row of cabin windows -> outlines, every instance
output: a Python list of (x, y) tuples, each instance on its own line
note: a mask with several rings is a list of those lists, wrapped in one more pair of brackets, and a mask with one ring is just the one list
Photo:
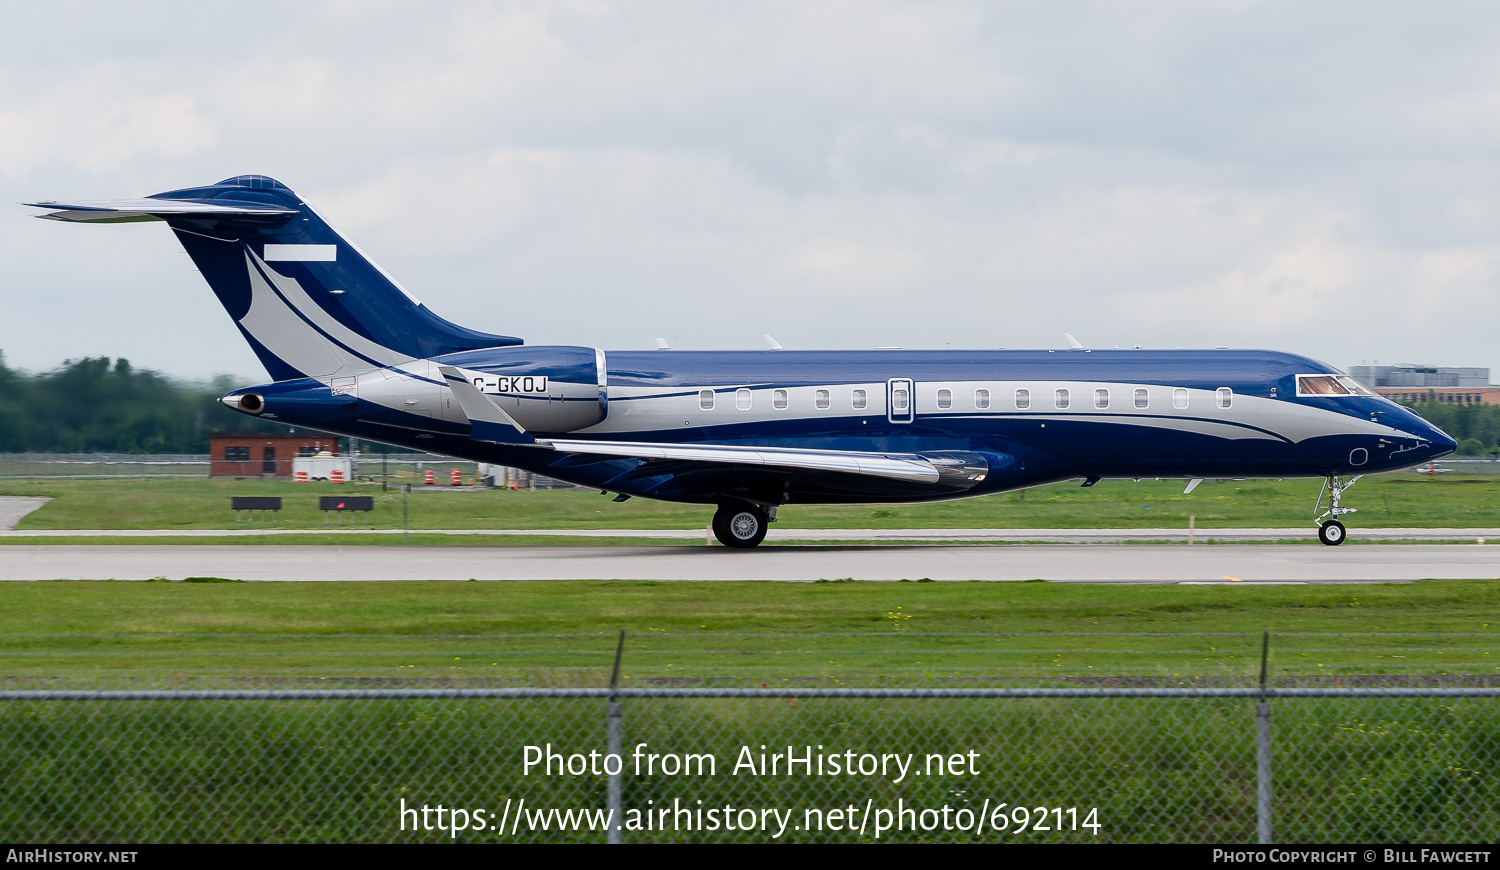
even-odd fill
[[(735, 405), (738, 410), (749, 410), (751, 406), (751, 391), (747, 389), (740, 389), (735, 391)], [(830, 390), (820, 389), (815, 391), (814, 398), (815, 407), (819, 410), (828, 410), (831, 406)], [(773, 409), (784, 410), (789, 407), (789, 398), (787, 390), (775, 389), (772, 395)], [(716, 402), (716, 393), (712, 390), (701, 390), (699, 394), (701, 410), (714, 410)], [(852, 392), (851, 403), (855, 410), (865, 409), (868, 403), (866, 390), (857, 389)]]
[[(893, 391), (893, 411), (902, 412), (908, 410), (910, 399), (907, 389), (898, 388)], [(1014, 403), (1016, 410), (1028, 410), (1032, 407), (1031, 390), (1019, 387), (1015, 392)], [(1111, 391), (1101, 388), (1094, 391), (1093, 402), (1094, 409), (1105, 410), (1111, 408)], [(1189, 407), (1189, 391), (1180, 387), (1172, 390), (1172, 407), (1178, 411)], [(1053, 404), (1056, 409), (1065, 410), (1071, 407), (1070, 389), (1059, 388), (1054, 391)], [(1150, 404), (1149, 390), (1139, 387), (1132, 392), (1134, 409), (1147, 409)], [(1216, 406), (1220, 409), (1232, 408), (1233, 394), (1231, 388), (1218, 388), (1216, 392)], [(772, 405), (775, 410), (786, 410), (789, 406), (788, 390), (776, 389), (772, 391)], [(751, 406), (751, 389), (738, 389), (735, 393), (735, 405), (738, 410), (749, 410)], [(853, 410), (865, 410), (869, 401), (865, 389), (855, 389), (850, 396)], [(814, 404), (819, 411), (831, 408), (830, 391), (825, 389), (817, 389), (814, 394)], [(975, 407), (979, 410), (988, 410), (991, 406), (990, 390), (981, 388), (975, 391)], [(716, 391), (706, 389), (700, 391), (700, 409), (713, 411), (716, 401)], [(952, 390), (944, 388), (937, 391), (937, 408), (944, 411), (952, 408)]]

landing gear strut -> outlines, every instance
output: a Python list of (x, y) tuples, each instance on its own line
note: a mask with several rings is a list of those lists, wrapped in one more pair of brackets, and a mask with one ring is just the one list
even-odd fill
[(733, 548), (753, 548), (763, 541), (772, 518), (771, 512), (759, 506), (741, 503), (720, 505), (713, 518), (712, 527), (717, 540), (725, 546)]
[[(1334, 546), (1342, 543), (1346, 537), (1346, 528), (1337, 518), (1344, 514), (1351, 514), (1357, 512), (1357, 508), (1341, 507), (1340, 500), (1343, 493), (1360, 479), (1363, 475), (1357, 475), (1349, 479), (1347, 483), (1341, 483), (1338, 475), (1330, 475), (1321, 490), (1315, 509), (1315, 522), (1319, 523), (1318, 539), (1325, 545)], [(1329, 496), (1330, 507), (1326, 510), (1318, 513), (1322, 506), (1325, 493)]]

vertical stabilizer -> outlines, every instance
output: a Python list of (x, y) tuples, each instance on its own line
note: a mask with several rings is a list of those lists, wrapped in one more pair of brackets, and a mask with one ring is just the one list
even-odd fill
[(430, 312), (286, 186), (268, 177), (251, 175), (227, 179), (211, 186), (171, 191), (136, 200), (30, 204), (54, 210), (42, 217), (73, 222), (166, 221), (169, 225), (274, 379), (321, 377), (468, 350), (522, 344), (519, 338), (482, 333), (459, 326)]

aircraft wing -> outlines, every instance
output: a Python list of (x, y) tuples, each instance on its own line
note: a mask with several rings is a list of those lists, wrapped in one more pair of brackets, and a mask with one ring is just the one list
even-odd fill
[(568, 453), (659, 461), (725, 464), (866, 475), (922, 483), (937, 483), (943, 475), (936, 465), (918, 454), (909, 454), (709, 444), (666, 444), (643, 442), (619, 442), (549, 439), (546, 443), (556, 450)]
[(53, 210), (36, 217), (69, 222), (115, 223), (160, 220), (167, 217), (283, 216), (297, 214), (296, 210), (268, 205), (257, 205), (206, 200), (180, 200), (149, 198), (135, 199), (61, 202), (57, 201), (26, 203), (25, 205)]
[(985, 479), (989, 465), (981, 455), (957, 451), (941, 451), (930, 454), (895, 453), (713, 444), (679, 444), (568, 439), (535, 439), (452, 366), (441, 366), (441, 372), (471, 424), (471, 439), (501, 444), (532, 445), (571, 455), (642, 460), (644, 466), (629, 475), (643, 478), (659, 463), (673, 463), (671, 474), (697, 464), (844, 473), (913, 482), (967, 488)]

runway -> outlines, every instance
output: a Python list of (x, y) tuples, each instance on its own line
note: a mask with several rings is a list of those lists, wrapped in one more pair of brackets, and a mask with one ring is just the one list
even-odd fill
[[(1156, 528), (1112, 529), (1063, 528), (983, 529), (949, 528), (903, 529), (818, 529), (772, 528), (767, 536), (768, 543), (823, 542), (1110, 543), (1253, 543), (1287, 541), (1307, 543), (1317, 538), (1315, 527), (1286, 528), (1239, 528), (1217, 529)], [(385, 537), (405, 534), (402, 529), (343, 526), (292, 528), (253, 526), (230, 529), (130, 529), (0, 530), (0, 539), (133, 538), (218, 538), (322, 536), (335, 535)], [(413, 529), (410, 534), (464, 538), (481, 537), (526, 537), (646, 539), (707, 543), (713, 539), (709, 529), (600, 529)], [(1471, 543), (1500, 542), (1500, 528), (1450, 528), (1406, 527), (1351, 530), (1351, 540), (1393, 542), (1448, 542)]]
[(205, 576), (251, 581), (497, 581), (613, 580), (810, 582), (821, 579), (969, 581), (1028, 581), (1161, 584), (1356, 583), (1500, 578), (1500, 545), (1347, 545), (1335, 548), (1312, 545), (1252, 545), (1172, 546), (1101, 544), (1097, 545), (959, 546), (921, 545), (768, 547), (746, 552), (703, 546), (446, 547), (386, 546), (12, 545), (0, 549), (0, 580), (140, 580)]

